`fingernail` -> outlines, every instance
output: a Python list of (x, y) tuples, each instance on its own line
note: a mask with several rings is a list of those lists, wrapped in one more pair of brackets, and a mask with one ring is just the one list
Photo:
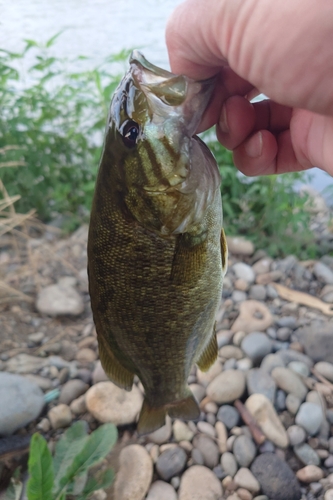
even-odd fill
[(219, 124), (220, 130), (224, 133), (228, 133), (229, 131), (228, 121), (227, 116), (226, 106), (227, 105), (223, 104), (220, 117)]
[(252, 158), (256, 158), (260, 156), (261, 156), (262, 152), (263, 143), (262, 137), (262, 133), (258, 132), (246, 142), (245, 146), (245, 150), (248, 156)]

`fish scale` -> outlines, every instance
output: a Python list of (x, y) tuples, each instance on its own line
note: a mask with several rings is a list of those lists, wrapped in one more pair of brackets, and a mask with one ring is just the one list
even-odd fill
[(194, 362), (202, 369), (208, 369), (218, 356), (214, 324), (221, 297), (223, 277), (226, 271), (227, 249), (222, 226), (222, 213), (218, 170), (214, 158), (201, 140), (192, 136), (213, 91), (213, 82), (195, 82), (185, 77), (177, 76), (153, 66), (135, 50), (130, 61), (130, 68), (114, 95), (112, 103), (91, 213), (88, 243), (88, 271), (92, 310), (97, 332), (101, 362), (108, 376), (115, 384), (128, 390), (132, 387), (134, 374), (138, 375), (145, 390), (145, 397), (138, 423), (138, 433), (149, 433), (164, 425), (166, 413), (176, 418), (192, 419), (199, 418), (200, 410), (187, 384), (187, 379)]

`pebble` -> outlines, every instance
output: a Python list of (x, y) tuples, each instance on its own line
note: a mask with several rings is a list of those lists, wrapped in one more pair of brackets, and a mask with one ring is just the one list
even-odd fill
[(36, 303), (36, 308), (39, 313), (51, 316), (61, 316), (65, 315), (78, 316), (84, 311), (84, 303), (80, 294), (71, 286), (59, 283), (57, 284), (51, 285), (41, 289), (37, 296)]
[(214, 467), (219, 463), (219, 450), (217, 445), (214, 440), (207, 436), (203, 434), (198, 434), (200, 435), (195, 436), (193, 440), (193, 446), (198, 449), (201, 453), (203, 457), (204, 461), (204, 465), (212, 469)]
[(286, 327), (282, 327), (278, 329), (276, 333), (276, 338), (281, 341), (288, 341), (292, 332), (292, 331), (290, 328)]
[(328, 380), (331, 382), (333, 382), (333, 364), (323, 361), (322, 361), (315, 364), (314, 367), (318, 372)]
[(271, 258), (265, 257), (257, 261), (252, 267), (252, 268), (256, 275), (261, 274), (263, 274), (269, 272), (271, 269), (272, 262), (273, 262)]
[(89, 385), (78, 379), (72, 379), (65, 383), (61, 389), (59, 399), (59, 403), (63, 403), (68, 405), (75, 399), (76, 399), (87, 391), (89, 387)]
[(199, 449), (195, 448), (194, 448), (191, 453), (192, 461), (193, 459), (193, 464), (198, 465), (204, 465), (204, 459), (202, 455), (202, 454)]
[(217, 415), (217, 419), (225, 424), (225, 425), (229, 430), (234, 427), (238, 425), (240, 418), (239, 412), (238, 411), (235, 407), (228, 405), (222, 405), (219, 409)]
[(72, 414), (70, 409), (68, 405), (64, 404), (60, 404), (50, 409), (47, 415), (50, 421), (52, 428), (55, 430), (62, 428), (67, 427), (71, 424), (72, 420)]
[(181, 479), (178, 500), (217, 500), (221, 498), (223, 493), (221, 483), (214, 473), (205, 466), (195, 465), (186, 470)]
[(296, 415), (299, 409), (301, 404), (301, 400), (296, 395), (292, 394), (287, 394), (286, 401), (285, 399), (285, 404), (287, 409), (292, 415)]
[(314, 465), (319, 466), (320, 464), (320, 459), (318, 455), (314, 449), (310, 447), (307, 443), (303, 443), (293, 448), (295, 454), (304, 465)]
[(160, 445), (167, 442), (170, 438), (172, 433), (172, 429), (171, 420), (169, 416), (167, 414), (165, 422), (165, 425), (158, 429), (152, 433), (150, 433), (147, 437), (150, 441), (158, 445)]
[(86, 412), (87, 410), (86, 404), (85, 393), (78, 398), (73, 400), (70, 404), (70, 409), (72, 413), (76, 415), (80, 415)]
[(266, 334), (259, 332), (252, 332), (247, 335), (242, 342), (241, 348), (245, 353), (253, 362), (255, 364), (259, 364), (265, 356), (272, 352), (272, 342)]
[(333, 364), (333, 344), (332, 323), (325, 323), (318, 321), (313, 321), (309, 326), (296, 330), (295, 335), (304, 348), (305, 352), (315, 363), (325, 361)]
[(95, 351), (89, 348), (82, 348), (81, 350), (80, 348), (75, 357), (76, 360), (81, 363), (89, 363), (93, 362), (97, 359), (97, 355)]
[(34, 332), (36, 333), (29, 334), (28, 337), (29, 342), (31, 342), (36, 345), (40, 345), (44, 339), (45, 338), (45, 334), (42, 332)]
[(264, 453), (255, 459), (251, 467), (252, 472), (259, 482), (263, 493), (271, 500), (299, 500), (301, 497), (301, 490), (297, 478), (292, 470), (286, 462), (273, 453)]
[(273, 403), (275, 400), (276, 384), (272, 377), (264, 370), (260, 368), (255, 368), (248, 371), (246, 375), (248, 392), (250, 395), (257, 393), (263, 394)]
[(158, 480), (153, 483), (150, 488), (148, 494), (146, 498), (146, 500), (177, 500), (177, 495), (173, 487), (169, 484), (163, 481)]
[(125, 425), (135, 422), (143, 401), (143, 396), (139, 389), (134, 384), (130, 392), (120, 388), (111, 382), (99, 382), (90, 388), (86, 394), (86, 403), (88, 411), (101, 423), (111, 422), (117, 425)]
[(215, 428), (217, 436), (217, 443), (219, 450), (221, 454), (227, 451), (227, 444), (228, 436), (227, 429), (223, 422), (218, 421), (215, 425)]
[(191, 441), (194, 435), (194, 434), (189, 428), (186, 423), (180, 420), (176, 419), (173, 424), (172, 428), (175, 441), (178, 442), (185, 440), (186, 441)]
[(234, 290), (231, 297), (232, 301), (236, 303), (240, 303), (246, 300), (247, 299), (247, 295), (245, 292), (238, 290)]
[(234, 288), (238, 290), (244, 291), (248, 291), (250, 284), (245, 280), (241, 278), (237, 279), (236, 280), (234, 283)]
[(219, 351), (219, 356), (228, 360), (233, 357), (235, 360), (239, 360), (243, 358), (244, 357), (244, 353), (243, 352), (240, 348), (235, 345), (227, 345), (222, 347)]
[(248, 490), (253, 493), (257, 493), (261, 490), (260, 485), (257, 479), (256, 478), (249, 469), (245, 468), (240, 468), (235, 475), (233, 479), (236, 485), (242, 488), (244, 488)]
[(24, 376), (24, 377), (31, 382), (35, 384), (41, 389), (44, 391), (46, 391), (50, 390), (53, 386), (52, 381), (48, 378), (37, 375), (32, 374), (28, 374)]
[(189, 384), (189, 388), (190, 388), (194, 396), (198, 403), (200, 403), (203, 398), (205, 397), (206, 393), (205, 389), (202, 385), (193, 383), (194, 384)]
[(288, 435), (291, 447), (292, 446), (296, 446), (301, 444), (305, 442), (306, 438), (306, 434), (305, 430), (301, 427), (297, 425), (291, 425), (287, 430)]
[(333, 283), (333, 273), (331, 269), (327, 266), (321, 262), (316, 262), (313, 268), (313, 272), (317, 279), (327, 285), (332, 285)]
[(322, 470), (318, 467), (314, 465), (308, 465), (303, 468), (298, 470), (296, 473), (297, 478), (301, 481), (305, 483), (309, 483), (318, 481), (324, 477), (324, 474)]
[(246, 401), (245, 405), (252, 415), (260, 427), (265, 436), (277, 446), (283, 448), (287, 447), (289, 443), (288, 435), (279, 418), (272, 404), (267, 397), (262, 394), (253, 394)]
[(257, 452), (256, 447), (252, 439), (245, 435), (239, 435), (235, 440), (233, 446), (233, 453), (238, 463), (242, 467), (247, 467), (251, 464), (255, 457)]
[(216, 432), (213, 426), (207, 422), (203, 421), (199, 421), (197, 424), (197, 427), (198, 431), (209, 436), (214, 439), (216, 436)]
[(254, 300), (248, 300), (243, 302), (239, 306), (239, 315), (233, 324), (231, 328), (233, 332), (244, 331), (245, 333), (258, 332), (264, 331), (271, 326), (273, 322), (273, 318), (267, 306), (262, 303), (262, 302)]
[(17, 430), (23, 427), (39, 416), (44, 406), (44, 398), (43, 393), (37, 384), (22, 376), (4, 372), (0, 372), (0, 435), (6, 436), (12, 434)]
[(236, 460), (233, 454), (229, 452), (226, 452), (222, 454), (221, 459), (221, 465), (226, 474), (231, 476), (232, 478), (237, 473), (238, 467)]
[(255, 273), (252, 268), (251, 266), (242, 262), (237, 262), (239, 263), (234, 264), (231, 269), (233, 270), (237, 278), (242, 279), (252, 284), (255, 280)]
[(226, 370), (217, 376), (208, 386), (206, 391), (208, 396), (215, 402), (219, 404), (232, 402), (241, 397), (245, 390), (245, 376), (243, 372), (235, 370)]
[(222, 365), (220, 361), (216, 360), (214, 364), (210, 367), (208, 371), (204, 372), (199, 369), (197, 369), (197, 374), (196, 374), (198, 382), (204, 387), (207, 387), (212, 380), (220, 373), (222, 372)]
[(277, 367), (285, 367), (285, 363), (280, 355), (281, 354), (274, 353), (276, 354), (268, 354), (262, 361), (260, 368), (266, 372), (270, 374), (271, 374), (272, 370)]
[(153, 474), (153, 463), (151, 458), (145, 448), (138, 444), (132, 444), (122, 449), (119, 456), (119, 468), (115, 478), (114, 489), (114, 500), (143, 500), (148, 492), (151, 482)]
[(186, 452), (179, 446), (175, 446), (162, 452), (159, 456), (156, 463), (156, 470), (158, 474), (163, 480), (168, 481), (173, 477), (181, 473), (184, 469), (186, 464), (187, 458)]
[(257, 284), (253, 285), (252, 285), (249, 292), (249, 298), (254, 300), (263, 301), (265, 300), (267, 295), (266, 291), (266, 287), (264, 285), (260, 285)]
[(333, 489), (330, 489), (326, 491), (324, 496), (324, 500), (333, 500)]
[(253, 243), (251, 241), (244, 238), (240, 236), (236, 236), (232, 237), (227, 236), (227, 241), (228, 249), (231, 254), (235, 254), (241, 256), (252, 256), (255, 250)]
[(48, 364), (48, 360), (44, 358), (33, 356), (23, 353), (9, 359), (6, 364), (6, 371), (13, 373), (22, 374), (28, 374), (36, 372), (44, 367)]
[(308, 366), (304, 363), (300, 361), (293, 361), (288, 364), (288, 368), (295, 372), (297, 374), (301, 376), (306, 378), (307, 377), (310, 375), (310, 370)]
[(100, 361), (98, 360), (93, 371), (92, 376), (92, 382), (93, 384), (97, 384), (98, 382), (109, 381), (109, 379), (104, 370), (102, 366)]
[(286, 393), (283, 391), (279, 389), (276, 393), (276, 399), (275, 403), (276, 407), (279, 411), (284, 411), (282, 410), (286, 409)]
[(321, 407), (314, 403), (306, 402), (301, 405), (299, 410), (296, 416), (295, 423), (304, 428), (308, 434), (312, 436), (318, 433), (323, 419), (323, 413)]
[(273, 369), (271, 374), (276, 383), (279, 388), (283, 390), (289, 394), (291, 393), (298, 397), (302, 401), (304, 400), (308, 390), (298, 375), (288, 368), (277, 367)]
[(286, 365), (293, 361), (299, 361), (305, 363), (310, 369), (313, 365), (313, 360), (308, 356), (296, 350), (288, 349), (284, 350), (282, 350), (278, 353), (285, 364)]
[(236, 365), (237, 369), (245, 372), (253, 367), (253, 363), (251, 359), (247, 357), (237, 361)]

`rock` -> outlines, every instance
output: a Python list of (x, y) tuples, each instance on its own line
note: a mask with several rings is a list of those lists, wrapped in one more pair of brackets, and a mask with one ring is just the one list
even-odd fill
[(249, 469), (245, 468), (240, 468), (237, 472), (233, 479), (236, 485), (242, 488), (244, 488), (253, 493), (256, 493), (260, 491), (260, 485), (258, 481)]
[(256, 262), (252, 267), (252, 268), (256, 275), (260, 274), (264, 274), (270, 271), (272, 263), (273, 262), (271, 258), (267, 257), (264, 257)]
[(231, 300), (236, 303), (240, 303), (246, 300), (247, 299), (247, 295), (245, 292), (237, 290), (232, 291)]
[(190, 384), (189, 387), (198, 403), (200, 403), (203, 398), (204, 398), (206, 393), (205, 389), (202, 385), (198, 384)]
[(288, 394), (285, 401), (286, 407), (289, 412), (293, 415), (297, 415), (296, 414), (298, 411), (301, 404), (301, 400), (296, 396), (293, 394)]
[(330, 363), (323, 361), (316, 363), (314, 367), (318, 372), (328, 380), (331, 382), (333, 382), (333, 363)]
[(4, 372), (0, 372), (0, 435), (5, 436), (13, 434), (16, 430), (25, 426), (40, 415), (45, 403), (42, 391), (36, 384), (30, 381), (25, 377)]
[(233, 446), (233, 453), (238, 463), (242, 467), (247, 467), (251, 464), (255, 457), (257, 452), (256, 447), (252, 439), (245, 435), (239, 435), (235, 440)]
[(289, 328), (294, 329), (296, 326), (297, 322), (295, 317), (293, 316), (284, 316), (282, 317), (277, 319), (277, 325), (282, 328)]
[(271, 326), (273, 322), (273, 318), (268, 308), (262, 303), (258, 301), (254, 300), (248, 300), (241, 303), (239, 307), (240, 313), (231, 328), (233, 332), (242, 331), (246, 333), (250, 333), (256, 331), (264, 331)]
[(204, 372), (199, 369), (197, 369), (197, 379), (200, 384), (204, 387), (207, 387), (212, 380), (220, 373), (222, 372), (222, 365), (220, 361), (216, 360), (214, 364), (210, 367), (208, 371)]
[(176, 442), (185, 441), (191, 441), (194, 435), (194, 434), (189, 428), (186, 423), (180, 420), (176, 419), (174, 422), (172, 427), (174, 438)]
[(60, 404), (55, 406), (49, 410), (48, 415), (51, 425), (54, 430), (69, 426), (72, 421), (72, 414), (70, 409), (68, 405), (64, 404)]
[(235, 370), (226, 370), (218, 375), (208, 386), (206, 391), (208, 396), (215, 402), (219, 404), (225, 403), (232, 402), (241, 397), (245, 390), (245, 377), (243, 372)]
[(101, 423), (111, 422), (117, 425), (123, 425), (135, 422), (137, 416), (141, 408), (143, 397), (139, 389), (134, 384), (130, 392), (121, 389), (111, 382), (99, 382), (90, 388), (86, 394), (86, 403), (88, 411)]
[(92, 380), (93, 384), (97, 384), (99, 382), (105, 381), (109, 381), (109, 379), (104, 370), (102, 366), (100, 361), (98, 360), (92, 374)]
[(235, 407), (228, 405), (224, 405), (219, 408), (217, 415), (217, 419), (225, 424), (225, 425), (229, 430), (234, 427), (238, 425), (240, 418), (239, 412), (238, 411)]
[(288, 368), (290, 369), (300, 376), (305, 378), (309, 376), (310, 374), (310, 370), (308, 366), (304, 363), (299, 361), (293, 361), (288, 364)]
[(301, 462), (305, 465), (314, 465), (319, 466), (320, 464), (320, 459), (318, 455), (314, 449), (310, 447), (306, 442), (302, 444), (294, 447), (293, 449), (295, 454)]
[(202, 433), (207, 435), (212, 438), (215, 439), (216, 435), (216, 432), (214, 427), (210, 423), (203, 421), (199, 421), (197, 424), (197, 430)]
[(303, 468), (298, 470), (296, 473), (297, 478), (301, 481), (305, 483), (309, 483), (313, 482), (318, 481), (324, 477), (324, 474), (322, 470), (318, 467), (314, 465), (308, 465)]
[(236, 360), (240, 360), (240, 359), (244, 358), (244, 354), (242, 350), (238, 347), (234, 345), (227, 345), (222, 347), (219, 351), (219, 356), (226, 359), (227, 360), (231, 358), (233, 358)]
[(278, 367), (273, 370), (271, 374), (276, 383), (279, 388), (283, 390), (289, 394), (293, 394), (299, 398), (302, 402), (304, 400), (308, 390), (298, 375), (290, 369), (281, 367)]
[(41, 389), (44, 391), (47, 391), (53, 388), (53, 385), (51, 380), (45, 377), (40, 376), (38, 375), (28, 374), (24, 376), (24, 377), (31, 382), (35, 384)]
[(29, 342), (31, 342), (36, 345), (40, 345), (43, 340), (44, 340), (45, 336), (46, 335), (42, 332), (34, 332), (36, 333), (29, 334), (28, 337)]
[(195, 448), (194, 447), (191, 453), (191, 456), (193, 461), (193, 465), (204, 465), (204, 459), (199, 449)]
[(243, 359), (237, 361), (236, 365), (237, 369), (245, 372), (249, 370), (253, 367), (253, 363), (251, 359), (247, 358), (243, 358)]
[(327, 285), (332, 285), (333, 283), (333, 271), (327, 266), (321, 262), (316, 262), (313, 268), (313, 272), (317, 279)]
[(195, 465), (185, 471), (181, 479), (178, 500), (219, 500), (222, 496), (223, 492), (221, 483), (213, 472), (205, 466)]
[(285, 367), (285, 364), (280, 354), (274, 353), (276, 354), (268, 354), (262, 361), (260, 368), (266, 372), (270, 374), (274, 368), (279, 367)]
[(278, 329), (276, 333), (276, 338), (280, 341), (285, 342), (283, 341), (288, 341), (290, 338), (292, 331), (290, 328), (284, 327), (282, 327)]
[(252, 472), (259, 482), (263, 493), (271, 500), (299, 500), (301, 497), (301, 490), (297, 479), (294, 473), (286, 462), (273, 453), (264, 453), (255, 459), (251, 467)]
[(86, 412), (87, 410), (85, 398), (85, 393), (78, 398), (73, 400), (70, 404), (70, 408), (71, 412), (75, 415), (80, 415)]
[(148, 494), (146, 498), (146, 500), (177, 500), (177, 495), (173, 487), (169, 484), (163, 481), (158, 480), (153, 483), (150, 488)]
[(198, 449), (201, 453), (203, 457), (204, 461), (204, 465), (212, 469), (214, 467), (218, 464), (219, 460), (219, 451), (218, 447), (212, 438), (202, 434), (198, 434), (200, 435), (195, 436), (193, 440), (193, 446)]
[(175, 446), (162, 452), (159, 456), (156, 463), (156, 470), (159, 475), (163, 480), (168, 481), (173, 477), (181, 473), (184, 469), (186, 464), (187, 458), (186, 452), (179, 446)]
[(330, 489), (326, 491), (324, 496), (324, 500), (333, 500), (333, 489)]
[(246, 375), (247, 381), (247, 387), (249, 395), (257, 393), (264, 394), (273, 404), (275, 400), (276, 385), (275, 382), (271, 376), (264, 370), (255, 368), (248, 371)]
[(169, 416), (167, 414), (165, 422), (165, 425), (153, 432), (147, 435), (147, 438), (152, 442), (156, 444), (160, 445), (167, 442), (170, 438), (172, 433), (172, 429), (171, 420)]
[(44, 367), (48, 364), (47, 359), (29, 355), (22, 353), (9, 359), (6, 364), (6, 371), (19, 374), (29, 374), (37, 371)]
[(314, 362), (326, 361), (333, 364), (333, 327), (332, 323), (325, 323), (317, 321), (313, 321), (308, 327), (301, 328), (295, 331), (295, 335), (303, 347), (305, 351)]
[(244, 291), (247, 292), (250, 286), (249, 281), (248, 283), (245, 279), (239, 278), (241, 279), (236, 279), (234, 283), (234, 288), (237, 290)]
[(254, 252), (254, 246), (252, 242), (242, 237), (228, 237), (227, 235), (227, 241), (228, 249), (231, 254), (234, 254), (242, 256), (251, 256)]
[(306, 435), (305, 430), (301, 427), (297, 425), (291, 425), (287, 430), (288, 435), (291, 447), (292, 446), (296, 446), (302, 444), (306, 439)]
[(143, 500), (149, 488), (153, 474), (153, 464), (151, 458), (145, 448), (137, 444), (132, 444), (122, 449), (119, 458), (119, 469), (116, 475), (114, 487), (114, 500)]
[(72, 379), (65, 383), (61, 389), (59, 400), (59, 403), (63, 403), (68, 405), (75, 399), (76, 399), (87, 391), (89, 387), (89, 385), (78, 379)]
[(237, 473), (238, 467), (236, 460), (233, 454), (229, 452), (226, 452), (222, 454), (221, 459), (221, 465), (226, 474), (231, 476), (232, 478)]
[(267, 295), (266, 291), (266, 287), (263, 285), (252, 285), (249, 292), (249, 298), (254, 300), (263, 301), (266, 299), (266, 295)]
[(310, 369), (313, 365), (313, 360), (308, 356), (302, 353), (295, 350), (289, 349), (285, 349), (287, 350), (281, 350), (280, 349), (279, 354), (285, 365), (289, 364), (290, 362), (297, 361), (302, 362), (308, 366)]
[(81, 348), (77, 353), (75, 357), (76, 360), (81, 363), (90, 363), (94, 362), (97, 358), (97, 354), (92, 349), (88, 348)]
[(245, 353), (253, 362), (255, 364), (259, 364), (265, 356), (271, 353), (272, 349), (272, 342), (266, 334), (259, 332), (252, 332), (247, 335), (242, 342), (241, 348)]
[(321, 407), (314, 403), (306, 402), (301, 405), (299, 410), (296, 416), (295, 423), (304, 428), (308, 434), (312, 436), (316, 434), (319, 430), (323, 419), (323, 413)]
[(251, 266), (242, 262), (238, 262), (232, 266), (232, 270), (233, 270), (237, 278), (241, 278), (250, 283), (253, 283), (255, 280), (255, 274)]
[(227, 443), (228, 435), (226, 427), (223, 423), (219, 421), (215, 423), (215, 428), (217, 436), (217, 443), (220, 453), (223, 453), (227, 451)]
[(84, 304), (81, 296), (73, 287), (66, 284), (62, 284), (58, 283), (58, 284), (47, 286), (39, 291), (36, 302), (36, 307), (39, 313), (54, 316), (70, 315), (77, 316), (81, 314), (84, 310)]
[(257, 284), (266, 285), (267, 285), (273, 282), (277, 281), (281, 279), (283, 275), (282, 274), (280, 271), (276, 270), (277, 271), (273, 271), (266, 273), (261, 274), (257, 276), (256, 281)]
[(272, 404), (267, 397), (261, 394), (252, 394), (247, 400), (245, 404), (247, 408), (253, 416), (267, 438), (277, 446), (283, 448), (287, 447), (289, 443), (288, 436)]
[(278, 410), (282, 411), (286, 409), (286, 394), (283, 390), (279, 389), (276, 393), (276, 398), (275, 405)]

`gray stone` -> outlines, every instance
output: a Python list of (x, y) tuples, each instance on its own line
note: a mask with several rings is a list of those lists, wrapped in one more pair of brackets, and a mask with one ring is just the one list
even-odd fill
[(248, 436), (244, 435), (239, 435), (235, 440), (233, 446), (233, 453), (238, 463), (242, 467), (249, 467), (256, 455), (257, 450), (255, 445), (252, 440)]
[(45, 377), (40, 376), (38, 375), (28, 374), (24, 376), (27, 379), (31, 382), (36, 384), (38, 387), (44, 391), (47, 391), (53, 388), (53, 384), (51, 380)]
[(252, 285), (249, 292), (249, 298), (252, 299), (256, 300), (263, 301), (266, 299), (266, 287), (263, 285)]
[(146, 500), (177, 500), (177, 495), (173, 487), (169, 484), (163, 481), (158, 480), (153, 483), (150, 488), (148, 494), (146, 498)]
[(264, 370), (260, 368), (255, 368), (248, 371), (246, 375), (247, 381), (247, 387), (249, 395), (257, 393), (264, 394), (273, 404), (275, 399), (276, 386), (275, 382), (271, 376)]
[(282, 327), (278, 329), (276, 333), (277, 339), (281, 341), (288, 341), (291, 335), (292, 331), (290, 328), (286, 327)]
[(276, 383), (279, 388), (283, 390), (289, 394), (291, 393), (298, 397), (302, 401), (304, 400), (308, 390), (302, 381), (300, 377), (291, 370), (287, 368), (278, 367), (273, 370), (271, 374)]
[(0, 435), (5, 436), (13, 434), (16, 430), (25, 426), (33, 420), (38, 417), (41, 412), (44, 405), (44, 398), (41, 389), (34, 383), (30, 381), (25, 377), (4, 372), (0, 372)]
[(331, 382), (333, 382), (333, 363), (329, 363), (324, 361), (319, 361), (321, 362), (316, 363), (314, 367), (318, 372), (328, 380)]
[(295, 334), (298, 340), (304, 348), (305, 352), (311, 357), (314, 362), (325, 361), (333, 364), (333, 323), (326, 323), (315, 321), (310, 326), (296, 330)]
[(296, 327), (297, 323), (297, 321), (295, 317), (293, 316), (283, 316), (277, 320), (277, 325), (282, 328), (285, 327), (293, 329)]
[(292, 446), (296, 446), (301, 444), (305, 442), (306, 438), (306, 434), (305, 430), (301, 427), (297, 425), (291, 425), (287, 430), (287, 432), (289, 437), (290, 445)]
[(143, 500), (147, 494), (153, 475), (153, 464), (150, 456), (144, 447), (137, 444), (132, 444), (122, 449), (119, 458), (119, 469), (117, 472), (114, 487), (114, 491), (113, 500)]
[(281, 354), (269, 354), (263, 359), (261, 364), (260, 367), (261, 369), (268, 373), (271, 373), (274, 368), (279, 367), (285, 367), (285, 363), (280, 355)]
[(259, 364), (265, 356), (269, 354), (272, 350), (272, 342), (265, 333), (258, 332), (252, 332), (247, 335), (242, 342), (241, 347), (245, 353), (255, 364)]
[(318, 455), (314, 449), (310, 447), (307, 443), (303, 443), (293, 448), (295, 454), (300, 461), (305, 465), (314, 465), (319, 466), (320, 464), (320, 459)]
[(276, 399), (275, 403), (276, 407), (279, 411), (283, 411), (286, 407), (286, 394), (283, 390), (279, 389), (276, 393)]
[(294, 473), (286, 462), (273, 453), (264, 453), (255, 459), (251, 467), (252, 472), (259, 482), (263, 493), (271, 500), (299, 500), (301, 497), (301, 492), (299, 483)]
[(312, 358), (302, 353), (295, 350), (289, 349), (287, 350), (283, 350), (279, 351), (279, 355), (282, 360), (284, 363), (286, 365), (293, 361), (299, 361), (305, 363), (310, 369), (313, 365), (313, 363)]
[(76, 399), (87, 391), (89, 387), (89, 385), (78, 379), (72, 379), (65, 383), (61, 389), (59, 400), (59, 403), (63, 403), (68, 405), (75, 399)]
[(6, 371), (19, 374), (26, 374), (35, 372), (46, 366), (48, 364), (47, 359), (29, 355), (24, 353), (15, 356), (9, 359), (6, 364)]
[(226, 452), (222, 454), (221, 459), (221, 465), (226, 474), (231, 476), (232, 478), (237, 473), (238, 467), (236, 460), (233, 454), (229, 452)]
[(238, 411), (235, 407), (228, 405), (222, 405), (219, 409), (217, 415), (217, 419), (225, 424), (225, 425), (229, 430), (234, 427), (238, 425), (240, 418), (239, 412)]
[(317, 279), (323, 283), (332, 285), (333, 283), (333, 271), (327, 266), (324, 263), (320, 262), (316, 262), (313, 268), (313, 272)]
[(318, 433), (323, 419), (323, 415), (322, 408), (316, 404), (310, 402), (306, 402), (301, 405), (299, 410), (296, 416), (295, 422), (304, 428), (308, 434), (312, 436)]
[(176, 446), (176, 447), (163, 451), (159, 456), (156, 463), (156, 470), (160, 477), (166, 481), (169, 481), (172, 477), (177, 475), (181, 473), (184, 469), (186, 464), (187, 458), (186, 452), (180, 447)]
[(198, 465), (204, 465), (204, 459), (202, 454), (200, 450), (196, 448), (193, 448), (191, 454), (193, 462), (193, 464)]
[(290, 369), (302, 377), (308, 377), (310, 373), (310, 369), (309, 368), (305, 363), (298, 361), (293, 361), (288, 364), (288, 368)]
[(217, 445), (213, 439), (203, 434), (198, 434), (200, 435), (195, 436), (193, 440), (193, 446), (198, 449), (199, 449), (202, 455), (204, 460), (204, 464), (211, 469), (217, 465), (219, 461), (219, 450)]
[(178, 500), (217, 500), (222, 497), (223, 492), (221, 482), (209, 468), (199, 465), (195, 465), (186, 470), (181, 479)]
[(238, 262), (232, 266), (232, 270), (233, 270), (237, 278), (241, 278), (250, 283), (253, 283), (255, 280), (255, 274), (252, 268), (248, 265), (242, 262)]
[(244, 301), (247, 300), (247, 295), (245, 292), (238, 290), (234, 290), (232, 293), (231, 299), (236, 303), (239, 303)]
[(66, 284), (62, 284), (58, 283), (58, 284), (48, 286), (42, 289), (38, 294), (36, 302), (36, 308), (40, 313), (52, 316), (59, 316), (66, 315), (79, 316), (84, 310), (84, 303), (82, 297), (73, 287)]
[(301, 400), (296, 395), (291, 393), (287, 395), (285, 403), (286, 405), (287, 410), (293, 415), (297, 415), (296, 414), (298, 411), (301, 404)]

